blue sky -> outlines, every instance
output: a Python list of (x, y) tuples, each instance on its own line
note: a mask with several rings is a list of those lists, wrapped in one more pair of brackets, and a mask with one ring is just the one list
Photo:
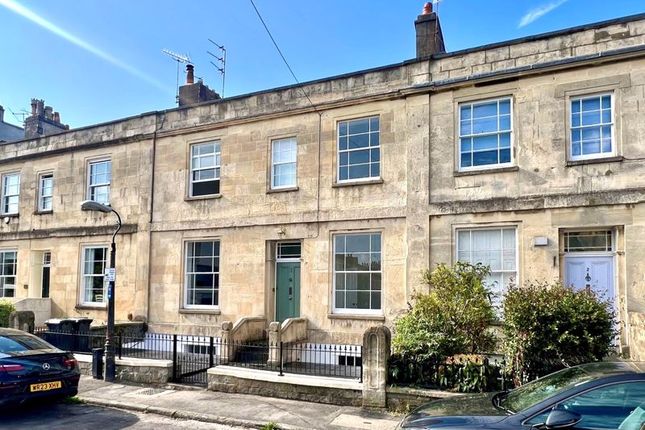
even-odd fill
[[(165, 48), (180, 53), (189, 53), (195, 65), (195, 74), (220, 93), (222, 79), (211, 64), (207, 50), (217, 53), (208, 38), (224, 45), (228, 52), (225, 97), (294, 83), (257, 17), (249, 0), (82, 0), (31, 1), (23, 0), (0, 0), (0, 104), (15, 111), (29, 108), (30, 98), (41, 98), (61, 114), (62, 120), (73, 128), (175, 106), (176, 63), (160, 51)], [(416, 0), (254, 0), (300, 82), (398, 62), (415, 56), (414, 20), (425, 2)], [(612, 2), (591, 0), (442, 0), (438, 8), (447, 49), (451, 51), (617, 17), (645, 12), (643, 0), (617, 0)], [(5, 121), (21, 124), (7, 111)]]

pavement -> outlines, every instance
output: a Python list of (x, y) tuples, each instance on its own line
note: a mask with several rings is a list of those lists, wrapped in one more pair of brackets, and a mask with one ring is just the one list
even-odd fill
[(171, 418), (196, 421), (243, 428), (261, 428), (269, 423), (273, 423), (283, 430), (301, 430), (327, 429), (342, 430), (353, 429), (376, 430), (393, 430), (401, 417), (378, 411), (370, 411), (354, 407), (330, 405), (249, 395), (214, 392), (198, 387), (171, 385), (164, 387), (156, 387), (110, 383), (87, 376), (81, 376), (78, 398), (87, 404), (107, 407), (139, 413), (154, 414)]

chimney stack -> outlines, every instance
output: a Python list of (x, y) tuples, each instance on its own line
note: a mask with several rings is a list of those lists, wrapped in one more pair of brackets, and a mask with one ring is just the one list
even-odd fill
[(44, 114), (44, 100), (36, 100), (36, 114), (39, 116), (43, 116)]
[(213, 100), (217, 100), (221, 98), (218, 93), (212, 90), (199, 79), (195, 84), (194, 75), (194, 66), (190, 64), (187, 64), (186, 69), (187, 74), (186, 79), (186, 84), (179, 87), (179, 94), (178, 103), (180, 107)]
[(69, 126), (61, 123), (59, 112), (54, 112), (52, 106), (44, 106), (44, 100), (32, 99), (31, 102), (31, 115), (25, 119), (24, 138), (30, 139), (58, 133), (64, 131), (69, 130)]
[(186, 67), (186, 73), (187, 71), (186, 80), (186, 84), (194, 84), (194, 66), (191, 64), (187, 64)]
[(432, 3), (428, 2), (423, 6), (422, 14), (418, 16), (415, 22), (416, 36), (416, 59), (426, 58), (438, 53), (445, 53), (445, 46), (438, 16), (432, 9)]
[(3, 106), (0, 105), (0, 123), (4, 122), (4, 110)]

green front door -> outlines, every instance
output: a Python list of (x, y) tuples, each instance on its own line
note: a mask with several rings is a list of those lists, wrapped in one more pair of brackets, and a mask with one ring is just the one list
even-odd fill
[(283, 322), (286, 318), (298, 317), (300, 313), (300, 262), (277, 262), (276, 267), (276, 321)]

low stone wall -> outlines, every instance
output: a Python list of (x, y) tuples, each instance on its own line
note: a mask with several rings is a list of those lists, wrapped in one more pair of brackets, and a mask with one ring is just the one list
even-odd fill
[(429, 401), (451, 397), (461, 396), (462, 394), (437, 390), (419, 389), (404, 387), (387, 386), (387, 408), (390, 410), (400, 412), (407, 412)]
[(638, 361), (645, 361), (645, 313), (629, 312), (630, 330), (630, 359)]
[(214, 391), (256, 395), (346, 406), (362, 406), (362, 384), (355, 380), (348, 380), (339, 378), (319, 377), (307, 375), (286, 374), (280, 377), (277, 373), (260, 370), (222, 366), (218, 366), (208, 370), (208, 389)]
[[(125, 381), (154, 385), (165, 384), (171, 381), (172, 377), (172, 361), (166, 360), (156, 360), (133, 358), (124, 358), (120, 359), (116, 358), (116, 380)], [(92, 356), (88, 354), (73, 354), (78, 362), (80, 372), (84, 375), (92, 376)]]

